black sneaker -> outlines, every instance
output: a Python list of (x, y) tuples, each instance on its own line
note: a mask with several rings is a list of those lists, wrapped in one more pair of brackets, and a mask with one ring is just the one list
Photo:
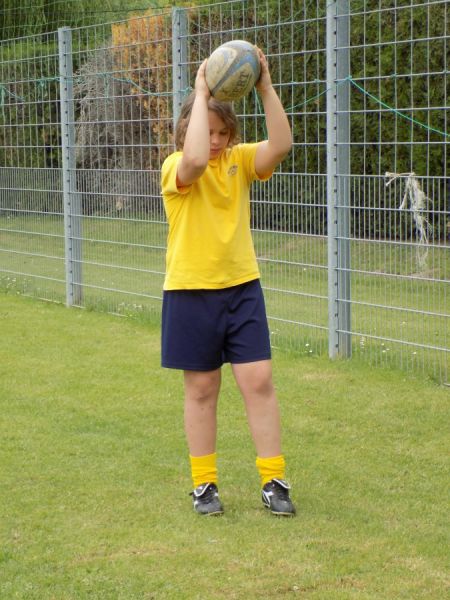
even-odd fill
[(289, 496), (290, 485), (285, 480), (274, 478), (263, 486), (262, 491), (262, 499), (264, 506), (270, 510), (273, 514), (283, 516), (294, 516), (296, 511), (294, 506)]
[(200, 485), (189, 494), (193, 496), (193, 506), (195, 511), (200, 514), (212, 516), (213, 515), (219, 515), (223, 514), (223, 507), (220, 501), (216, 484), (212, 483), (205, 483)]

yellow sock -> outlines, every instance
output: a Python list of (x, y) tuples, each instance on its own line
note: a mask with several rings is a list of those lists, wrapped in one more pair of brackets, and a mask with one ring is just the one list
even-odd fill
[(190, 455), (191, 471), (193, 483), (195, 488), (204, 483), (213, 483), (217, 484), (218, 478), (216, 465), (217, 453), (196, 457)]
[(284, 479), (285, 477), (285, 460), (283, 455), (279, 455), (279, 456), (263, 458), (257, 457), (256, 461), (256, 465), (260, 475), (261, 479), (261, 485), (262, 487), (273, 478)]

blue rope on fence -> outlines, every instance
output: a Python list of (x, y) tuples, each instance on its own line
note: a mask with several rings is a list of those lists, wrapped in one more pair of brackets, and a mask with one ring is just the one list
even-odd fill
[(349, 75), (346, 79), (357, 89), (371, 99), (376, 102), (380, 105), (392, 112), (401, 118), (405, 119), (418, 126), (429, 131), (442, 135), (446, 137), (450, 137), (450, 133), (445, 132), (436, 128), (431, 127), (412, 117), (390, 106), (379, 98), (366, 90), (360, 85)]

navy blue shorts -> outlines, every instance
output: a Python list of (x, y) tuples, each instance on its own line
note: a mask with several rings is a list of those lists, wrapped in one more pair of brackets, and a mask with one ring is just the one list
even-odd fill
[(184, 290), (164, 291), (163, 296), (162, 321), (162, 358), (161, 362), (163, 367), (186, 370), (205, 371), (219, 369), (226, 361), (235, 364), (270, 359), (271, 355), (269, 332), (263, 293), (258, 279), (237, 286), (216, 290)]

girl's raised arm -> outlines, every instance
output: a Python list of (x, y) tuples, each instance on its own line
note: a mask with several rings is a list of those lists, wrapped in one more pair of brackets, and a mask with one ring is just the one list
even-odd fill
[(197, 73), (195, 84), (195, 97), (186, 132), (183, 149), (183, 155), (178, 167), (177, 176), (177, 184), (182, 187), (192, 184), (195, 181), (202, 175), (207, 166), (210, 153), (210, 144), (208, 114), (208, 102), (210, 94), (205, 78), (205, 71), (207, 59), (200, 66)]
[(273, 86), (268, 66), (267, 60), (263, 52), (259, 49), (261, 68), (261, 75), (256, 87), (262, 99), (266, 120), (266, 124), (268, 135), (268, 139), (259, 145), (256, 153), (255, 162), (255, 168), (258, 175), (262, 176), (273, 171), (289, 152), (292, 145), (292, 134), (288, 119), (280, 100)]

